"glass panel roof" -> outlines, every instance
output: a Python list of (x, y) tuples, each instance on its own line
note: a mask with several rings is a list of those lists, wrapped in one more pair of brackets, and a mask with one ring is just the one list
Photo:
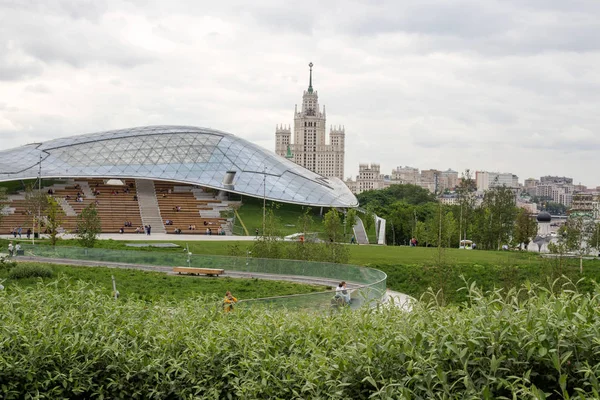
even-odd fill
[[(37, 177), (40, 163), (43, 177), (58, 177), (73, 178), (77, 177), (136, 178), (164, 180), (193, 184), (261, 198), (266, 191), (266, 199), (317, 206), (354, 207), (358, 205), (357, 200), (343, 182), (336, 178), (325, 178), (269, 151), (231, 134), (211, 129), (185, 126), (149, 126), (87, 134), (57, 139), (42, 143), (32, 144), (0, 152), (0, 181), (18, 180)], [(236, 171), (232, 188), (225, 189), (222, 183), (227, 171)]]

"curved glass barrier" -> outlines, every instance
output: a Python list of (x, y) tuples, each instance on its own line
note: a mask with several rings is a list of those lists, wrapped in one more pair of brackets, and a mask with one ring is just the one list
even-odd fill
[[(325, 281), (333, 287), (331, 291), (257, 299), (242, 300), (239, 305), (267, 305), (292, 309), (325, 309), (342, 305), (334, 299), (334, 287), (341, 281), (346, 281), (351, 295), (351, 307), (355, 308), (365, 304), (369, 305), (382, 299), (385, 294), (387, 274), (375, 269), (353, 265), (296, 260), (268, 259), (206, 255), (188, 255), (185, 251), (180, 253), (153, 251), (115, 250), (74, 247), (61, 247), (24, 245), (25, 255), (40, 257), (124, 264), (128, 264), (137, 269), (157, 269), (168, 272), (174, 267), (215, 268), (225, 270), (225, 277), (228, 272), (240, 276), (246, 275), (258, 278), (281, 280), (292, 278), (302, 283), (312, 283), (321, 284)], [(311, 278), (318, 278), (318, 282), (311, 282)]]

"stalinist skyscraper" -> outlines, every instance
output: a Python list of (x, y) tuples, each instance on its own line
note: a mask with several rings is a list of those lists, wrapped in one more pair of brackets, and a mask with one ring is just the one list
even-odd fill
[(308, 90), (304, 90), (301, 111), (296, 105), (294, 115), (294, 139), (292, 144), (291, 137), (291, 130), (289, 126), (282, 125), (276, 126), (276, 154), (290, 159), (296, 163), (316, 173), (326, 177), (336, 177), (343, 180), (344, 174), (345, 140), (345, 130), (343, 126), (332, 126), (329, 131), (330, 143), (326, 144), (326, 118), (325, 105), (321, 111), (318, 101), (318, 92), (313, 90), (312, 81), (312, 61), (309, 65), (310, 71)]

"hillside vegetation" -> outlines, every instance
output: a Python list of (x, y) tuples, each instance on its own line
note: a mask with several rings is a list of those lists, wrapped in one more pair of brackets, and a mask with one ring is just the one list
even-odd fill
[(288, 313), (284, 310), (238, 307), (234, 312), (225, 314), (209, 299), (196, 298), (175, 303), (160, 300), (150, 307), (143, 301), (116, 301), (91, 285), (77, 284), (66, 291), (43, 285), (29, 289), (14, 288), (0, 292), (0, 383), (0, 397), (7, 399), (36, 398), (105, 398), (118, 399), (219, 398), (242, 399), (273, 398), (322, 398), (335, 399), (402, 398), (490, 399), (497, 398), (596, 398), (600, 396), (598, 377), (600, 373), (600, 319), (598, 315), (598, 286), (589, 294), (578, 294), (572, 284), (565, 282), (566, 291), (529, 286), (503, 294), (499, 292), (483, 295), (471, 286), (469, 300), (461, 307), (440, 307), (433, 301), (422, 301), (409, 313), (396, 309), (342, 311), (327, 315)]

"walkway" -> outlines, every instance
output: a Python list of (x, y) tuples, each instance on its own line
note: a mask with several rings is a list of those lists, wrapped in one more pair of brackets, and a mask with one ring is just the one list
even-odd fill
[[(119, 263), (113, 262), (89, 260), (84, 260), (62, 259), (43, 257), (29, 256), (20, 256), (14, 259), (20, 261), (30, 261), (79, 266), (119, 268), (126, 269), (134, 269), (148, 271), (163, 272), (169, 274), (173, 274), (173, 266), (159, 266), (140, 264)], [(238, 278), (256, 278), (270, 280), (288, 281), (297, 283), (328, 286), (335, 288), (340, 281), (321, 277), (313, 277), (293, 275), (285, 275), (251, 272), (233, 271), (225, 269), (225, 277)], [(382, 303), (388, 304), (392, 304), (407, 311), (411, 309), (410, 303), (413, 299), (409, 296), (401, 293), (392, 291), (388, 289)], [(355, 289), (363, 285), (347, 281), (348, 289)], [(191, 278), (207, 278), (196, 276), (187, 276)]]

